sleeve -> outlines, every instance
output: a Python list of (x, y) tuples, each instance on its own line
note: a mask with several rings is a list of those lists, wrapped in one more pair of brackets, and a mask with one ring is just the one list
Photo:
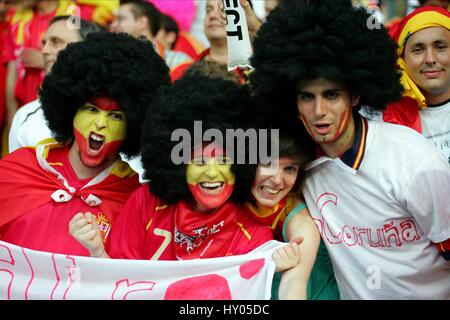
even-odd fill
[(24, 108), (20, 108), (16, 113), (13, 118), (13, 119), (9, 133), (8, 142), (9, 153), (10, 153), (23, 146), (19, 141), (20, 124), (23, 122), (23, 110), (22, 112), (20, 111)]
[(149, 192), (148, 185), (146, 184), (135, 191), (130, 197), (122, 209), (116, 221), (112, 227), (111, 233), (106, 247), (108, 253), (111, 258), (122, 259), (145, 259), (144, 251), (144, 247), (146, 232), (146, 225), (153, 215), (156, 202), (156, 198)]
[(302, 202), (303, 203), (298, 204), (288, 215), (285, 220), (283, 224), (282, 234), (284, 242), (289, 242), (286, 231), (289, 221), (296, 215), (304, 209), (307, 208), (306, 203)]
[(440, 243), (445, 241), (450, 238), (450, 199), (449, 195), (450, 183), (450, 167), (440, 153), (436, 150), (436, 154), (422, 165), (416, 172), (410, 181), (407, 187), (405, 196), (407, 209), (413, 216), (428, 238), (434, 243)]

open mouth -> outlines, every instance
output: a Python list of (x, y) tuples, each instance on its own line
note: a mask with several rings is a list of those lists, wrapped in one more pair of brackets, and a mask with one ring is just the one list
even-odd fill
[(221, 192), (224, 187), (224, 182), (202, 182), (199, 184), (202, 191), (209, 194), (216, 194)]
[(314, 126), (316, 130), (319, 134), (327, 134), (329, 132), (331, 128), (331, 124), (315, 124)]
[(89, 150), (93, 153), (99, 153), (104, 144), (105, 137), (102, 135), (101, 135), (91, 132), (89, 136)]
[(281, 189), (272, 188), (267, 186), (261, 186), (260, 189), (263, 193), (273, 196), (278, 194), (281, 190)]

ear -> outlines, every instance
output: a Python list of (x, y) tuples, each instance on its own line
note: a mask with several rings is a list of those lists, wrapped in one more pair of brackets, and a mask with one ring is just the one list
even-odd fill
[(356, 97), (352, 97), (351, 100), (351, 106), (354, 107), (357, 105), (358, 105), (360, 98), (360, 96), (354, 96)]
[(149, 32), (150, 30), (150, 25), (147, 17), (146, 16), (142, 16), (137, 19), (138, 26), (139, 24), (140, 29), (148, 29)]
[(177, 41), (177, 34), (174, 32), (168, 32), (170, 33), (166, 33), (166, 39), (169, 44), (170, 42), (170, 44), (172, 48), (175, 44), (176, 39)]

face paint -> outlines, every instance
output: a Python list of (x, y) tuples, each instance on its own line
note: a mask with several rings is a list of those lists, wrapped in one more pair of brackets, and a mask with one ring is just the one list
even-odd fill
[(229, 159), (224, 158), (223, 150), (216, 148), (211, 152), (207, 151), (212, 149), (207, 147), (205, 148), (200, 148), (194, 152), (194, 160), (187, 166), (186, 177), (188, 187), (194, 198), (197, 204), (197, 208), (201, 210), (208, 210), (218, 208), (227, 201), (234, 189), (235, 177), (231, 170), (231, 164)]
[(95, 167), (103, 164), (108, 161), (115, 159), (118, 155), (119, 150), (126, 136), (126, 122), (125, 115), (115, 101), (111, 99), (103, 97), (99, 97), (91, 100), (78, 109), (73, 121), (75, 142), (77, 144), (82, 162), (89, 167)]

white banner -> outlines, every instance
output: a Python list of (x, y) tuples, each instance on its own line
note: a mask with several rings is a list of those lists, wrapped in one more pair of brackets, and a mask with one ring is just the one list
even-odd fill
[(177, 261), (163, 261), (104, 259), (55, 254), (31, 250), (0, 241), (0, 299), (25, 300), (30, 299), (53, 300), (93, 300), (160, 299), (211, 300), (247, 299), (256, 300), (270, 299), (271, 286), (275, 268), (271, 255), (274, 250), (285, 244), (273, 240), (245, 255), (220, 258)]

